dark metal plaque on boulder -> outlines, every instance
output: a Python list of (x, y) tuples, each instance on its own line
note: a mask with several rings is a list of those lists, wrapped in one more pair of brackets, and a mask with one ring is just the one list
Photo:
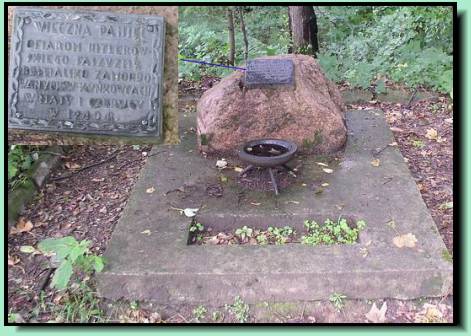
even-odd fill
[(247, 61), (247, 67), (245, 79), (245, 85), (249, 88), (253, 88), (265, 86), (294, 85), (294, 65), (291, 59), (258, 59), (254, 60)]
[(36, 9), (24, 9), (16, 7), (15, 13), (10, 62), (8, 108), (8, 128), (118, 135), (161, 137), (162, 130), (162, 105), (165, 28), (164, 18), (159, 16), (136, 15), (99, 12), (91, 12)]

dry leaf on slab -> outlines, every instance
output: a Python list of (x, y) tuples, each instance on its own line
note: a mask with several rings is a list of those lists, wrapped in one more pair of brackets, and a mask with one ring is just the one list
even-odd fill
[(328, 165), (324, 163), (320, 162), (316, 162), (317, 165), (325, 167), (328, 167)]
[(142, 230), (141, 234), (151, 235), (151, 231), (148, 229), (143, 231)]
[(198, 211), (200, 209), (198, 208), (185, 208), (183, 211), (183, 214), (184, 212), (185, 216), (190, 217), (194, 217)]
[(375, 167), (379, 167), (380, 165), (380, 160), (378, 159), (374, 159), (371, 161), (371, 165)]
[(155, 190), (155, 188), (153, 187), (146, 189), (146, 193), (150, 193), (149, 194), (154, 192)]
[(406, 234), (394, 237), (393, 240), (394, 245), (400, 248), (405, 247), (407, 247), (412, 248), (416, 246), (417, 239), (416, 239), (415, 235), (411, 234), (412, 233), (408, 233)]
[(227, 162), (224, 158), (220, 160), (217, 160), (216, 163), (216, 167), (220, 169), (222, 169), (226, 167), (227, 166)]
[(322, 187), (326, 187), (329, 186), (329, 183), (322, 183), (321, 185)]
[(30, 232), (33, 227), (33, 225), (31, 221), (27, 220), (23, 217), (20, 217), (18, 221), (16, 226), (11, 228), (10, 233), (11, 235), (16, 234), (24, 232)]
[(384, 323), (386, 319), (385, 315), (387, 310), (387, 304), (385, 301), (379, 310), (374, 302), (370, 310), (366, 315), (365, 313), (366, 318), (371, 322), (376, 323)]
[(393, 147), (398, 146), (398, 143), (395, 141), (387, 145)]
[(333, 173), (333, 170), (328, 168), (323, 168), (322, 170), (326, 173), (330, 174)]
[(258, 206), (262, 204), (260, 203), (252, 202), (249, 204), (256, 206)]

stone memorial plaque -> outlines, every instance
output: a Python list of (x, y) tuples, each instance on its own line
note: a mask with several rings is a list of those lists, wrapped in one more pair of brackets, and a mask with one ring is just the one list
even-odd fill
[(248, 88), (252, 88), (265, 86), (294, 85), (294, 65), (291, 59), (259, 59), (255, 60), (251, 60), (247, 62), (247, 67), (245, 79), (245, 84)]
[(8, 109), (8, 128), (87, 133), (111, 135), (150, 136), (160, 137), (162, 132), (162, 106), (165, 23), (163, 17), (155, 16), (83, 11), (69, 11), (38, 9), (25, 9), (17, 7), (15, 11), (10, 63)]

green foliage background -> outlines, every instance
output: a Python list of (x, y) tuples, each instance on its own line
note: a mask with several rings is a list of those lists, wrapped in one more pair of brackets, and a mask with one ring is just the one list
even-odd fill
[[(374, 83), (381, 89), (386, 79), (411, 88), (420, 86), (452, 95), (453, 69), (453, 15), (452, 6), (314, 6), (318, 23), (320, 48), (319, 61), (329, 78), (337, 82), (346, 82), (355, 87), (366, 88)], [(180, 6), (180, 57), (195, 59), (209, 62), (227, 64), (229, 51), (226, 6), (203, 7), (199, 6)], [(288, 25), (288, 10), (286, 6), (244, 6), (244, 17), (249, 40), (249, 58), (269, 55), (286, 54), (291, 43)], [(203, 75), (224, 76), (232, 71), (226, 69), (179, 62), (180, 78), (199, 80)], [(238, 16), (235, 15), (236, 64), (243, 65), (243, 38), (240, 30)]]

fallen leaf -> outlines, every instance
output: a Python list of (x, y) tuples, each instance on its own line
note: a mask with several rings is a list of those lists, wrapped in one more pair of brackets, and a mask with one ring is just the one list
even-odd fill
[(431, 128), (427, 130), (426, 133), (425, 137), (431, 140), (437, 140), (438, 136), (438, 131), (433, 128)]
[(149, 187), (151, 188), (146, 189), (146, 193), (150, 193), (149, 194), (154, 192), (155, 190), (155, 188), (153, 187)]
[(216, 236), (212, 236), (214, 237), (209, 238), (206, 242), (211, 245), (217, 245), (219, 242), (219, 238)]
[(287, 204), (291, 203), (294, 204), (298, 204), (301, 202), (297, 201), (291, 200), (289, 201), (284, 202)]
[(442, 313), (436, 305), (425, 303), (422, 310), (416, 314), (415, 318), (415, 322), (418, 323), (441, 323), (446, 322), (443, 317)]
[(380, 160), (378, 159), (374, 159), (371, 161), (371, 165), (375, 167), (379, 167), (380, 165)]
[(80, 165), (76, 163), (71, 162), (67, 162), (64, 164), (67, 169), (69, 169), (73, 170), (81, 168), (81, 165)]
[(329, 186), (329, 183), (322, 183), (321, 185), (322, 187), (326, 187)]
[(222, 169), (226, 167), (227, 166), (227, 162), (224, 158), (220, 160), (217, 160), (216, 163), (216, 167), (220, 169)]
[(365, 247), (361, 248), (360, 249), (360, 255), (364, 258), (366, 258), (367, 257), (369, 252), (367, 248)]
[(220, 175), (220, 178), (221, 182), (225, 183), (226, 182), (228, 181), (228, 177), (224, 175)]
[(15, 256), (11, 257), (12, 256), (8, 255), (8, 264), (9, 266), (13, 266), (19, 262), (20, 262), (20, 258)]
[(325, 167), (328, 167), (328, 165), (324, 163), (320, 162), (316, 162), (317, 165)]
[(95, 182), (102, 182), (106, 179), (102, 178), (93, 178), (92, 181)]
[(439, 208), (441, 210), (449, 209), (453, 208), (453, 203), (452, 201), (450, 202), (446, 202), (440, 205)]
[(394, 237), (393, 240), (394, 245), (395, 245), (400, 248), (404, 247), (408, 247), (411, 248), (415, 247), (417, 240), (414, 234), (409, 233), (407, 234), (406, 234)]
[(323, 168), (323, 170), (325, 173), (329, 173), (329, 174), (334, 172), (332, 171), (334, 170), (327, 168)]
[(32, 222), (28, 220), (28, 222), (24, 217), (20, 217), (17, 223), (16, 227), (12, 227), (10, 231), (10, 234), (16, 234), (24, 232), (30, 232), (33, 227), (33, 226)]
[(99, 210), (99, 214), (100, 213), (106, 214), (107, 213), (107, 209), (106, 206), (104, 206)]
[(249, 204), (256, 206), (258, 206), (262, 204), (260, 203), (252, 202)]
[(400, 132), (398, 133), (404, 132), (404, 130), (398, 127), (390, 127), (390, 130), (393, 132)]
[(381, 309), (377, 309), (376, 303), (373, 303), (373, 304), (369, 312), (365, 315), (368, 320), (374, 323), (384, 323), (386, 319), (385, 315), (387, 310), (387, 304), (388, 303), (384, 302), (381, 307)]
[(395, 141), (387, 145), (393, 147), (398, 146), (398, 143)]
[(147, 229), (143, 231), (142, 230), (141, 234), (151, 235), (151, 231), (148, 229)]
[(448, 118), (444, 120), (446, 123), (453, 124), (453, 118)]
[(300, 184), (304, 187), (306, 187), (308, 185), (305, 183)]
[(37, 251), (33, 246), (25, 245), (27, 246), (22, 246), (19, 248), (20, 252), (27, 253), (33, 253)]
[(396, 227), (395, 221), (393, 220), (391, 220), (389, 221), (385, 224), (393, 229), (397, 228)]
[(235, 168), (234, 166), (234, 170), (239, 173), (241, 173), (243, 170), (243, 168), (239, 167), (236, 166)]
[(60, 302), (64, 296), (64, 294), (59, 294), (55, 296), (53, 300), (53, 301), (56, 305), (60, 303)]
[(185, 208), (183, 211), (183, 214), (184, 212), (185, 216), (190, 217), (194, 217), (198, 211), (200, 209), (198, 208)]

